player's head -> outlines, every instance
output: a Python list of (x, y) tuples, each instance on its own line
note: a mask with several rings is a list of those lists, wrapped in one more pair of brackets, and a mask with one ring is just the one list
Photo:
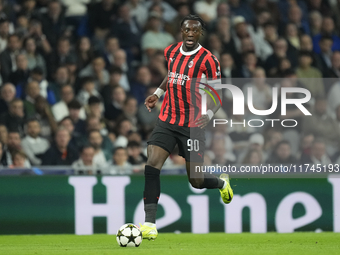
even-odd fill
[(205, 28), (205, 24), (203, 20), (197, 15), (189, 15), (185, 17), (184, 18), (181, 23), (181, 31), (183, 42), (183, 44), (188, 51), (192, 50), (196, 48), (200, 38)]

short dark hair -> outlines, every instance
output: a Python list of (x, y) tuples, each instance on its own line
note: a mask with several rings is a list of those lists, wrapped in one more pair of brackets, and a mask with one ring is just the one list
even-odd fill
[(94, 96), (90, 96), (90, 98), (88, 100), (88, 105), (99, 104), (101, 103), (101, 99), (98, 97)]
[(137, 148), (141, 147), (140, 143), (139, 143), (136, 141), (130, 141), (129, 143), (128, 141), (127, 147), (130, 148), (128, 147), (132, 148), (139, 147)]
[(38, 119), (34, 117), (32, 117), (26, 120), (26, 125), (27, 125), (32, 122), (38, 122), (40, 124)]
[(71, 101), (70, 101), (67, 106), (68, 106), (69, 109), (79, 109), (77, 110), (81, 109), (82, 105), (75, 99)]
[(88, 83), (94, 83), (94, 78), (90, 76), (87, 76), (81, 79), (81, 85), (83, 86)]
[(333, 41), (333, 39), (331, 35), (322, 35), (319, 42), (323, 41), (324, 40), (329, 40)]
[(123, 151), (127, 152), (126, 148), (121, 146), (118, 147), (113, 150), (113, 154), (114, 154), (119, 150), (125, 150)]
[(204, 30), (206, 29), (206, 25), (205, 23), (200, 16), (196, 15), (189, 14), (191, 15), (186, 15), (188, 16), (184, 17), (180, 24), (181, 28), (183, 24), (183, 23), (188, 20), (192, 20), (200, 22), (202, 29)]
[(123, 71), (121, 67), (114, 65), (110, 67), (109, 72), (110, 75), (115, 74), (113, 73), (123, 74)]
[(31, 74), (44, 75), (43, 69), (40, 67), (36, 67), (32, 69), (30, 73)]
[(73, 122), (70, 116), (67, 116), (65, 117), (61, 120), (58, 122), (58, 126), (62, 124), (61, 123), (65, 121), (66, 120), (70, 120), (73, 125)]
[(310, 52), (308, 51), (302, 50), (304, 51), (299, 51), (299, 57), (307, 56), (308, 57), (312, 57)]
[(80, 148), (80, 153), (83, 153), (85, 149), (91, 148), (94, 149), (94, 147), (88, 144), (84, 145)]

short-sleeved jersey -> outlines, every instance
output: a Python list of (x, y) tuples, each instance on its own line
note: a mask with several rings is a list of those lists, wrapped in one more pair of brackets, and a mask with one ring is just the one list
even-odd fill
[(179, 43), (170, 45), (164, 51), (164, 55), (167, 62), (168, 70), (168, 78), (165, 96), (159, 117), (162, 121), (180, 126), (189, 127), (196, 127), (195, 123), (201, 116), (201, 96), (199, 87), (203, 87), (201, 83), (220, 82), (221, 75), (219, 62), (215, 56), (209, 51), (201, 46), (190, 52), (186, 52), (182, 50), (183, 41)]

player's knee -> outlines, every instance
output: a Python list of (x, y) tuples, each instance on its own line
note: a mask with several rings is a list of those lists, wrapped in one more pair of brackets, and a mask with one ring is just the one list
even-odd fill
[(194, 188), (198, 189), (202, 189), (203, 187), (203, 185), (204, 179), (200, 178), (191, 178), (190, 181), (191, 186)]
[(159, 169), (161, 168), (159, 161), (158, 159), (157, 161), (157, 159), (153, 157), (149, 157), (146, 164), (152, 167)]

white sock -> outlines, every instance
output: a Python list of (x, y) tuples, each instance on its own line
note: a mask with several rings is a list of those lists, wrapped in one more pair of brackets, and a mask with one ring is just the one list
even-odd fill
[(156, 224), (155, 223), (145, 222), (144, 225), (152, 228), (156, 227)]
[(228, 183), (224, 180), (223, 179), (224, 183), (224, 184), (222, 188), (220, 189), (222, 190), (226, 188), (227, 184)]

